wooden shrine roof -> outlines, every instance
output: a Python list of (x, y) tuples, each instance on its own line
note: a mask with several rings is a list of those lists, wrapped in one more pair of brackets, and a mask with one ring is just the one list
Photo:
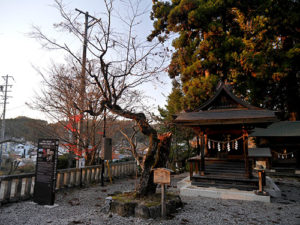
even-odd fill
[(226, 125), (235, 124), (253, 124), (274, 122), (278, 120), (277, 119), (274, 111), (267, 110), (253, 106), (247, 103), (233, 94), (228, 87), (224, 83), (220, 82), (218, 86), (217, 90), (214, 96), (194, 111), (190, 112), (183, 112), (177, 115), (173, 123), (180, 124), (186, 126), (213, 125), (228, 124)]
[(248, 157), (256, 158), (263, 157), (272, 157), (271, 151), (270, 148), (249, 148), (248, 151)]
[(177, 118), (175, 119), (175, 123), (179, 124), (192, 125), (206, 125), (229, 124), (250, 124), (255, 123), (274, 122), (274, 113), (270, 111), (266, 110), (233, 110), (229, 111), (205, 111), (195, 112), (183, 113), (179, 114)]
[(254, 137), (300, 137), (300, 121), (279, 121), (281, 122), (277, 122), (270, 125), (266, 128), (255, 128), (253, 133), (251, 133), (251, 136)]

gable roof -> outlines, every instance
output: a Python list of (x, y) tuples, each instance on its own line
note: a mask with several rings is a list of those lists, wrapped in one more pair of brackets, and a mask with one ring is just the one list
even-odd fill
[(249, 124), (266, 123), (273, 122), (277, 121), (274, 111), (267, 110), (257, 107), (253, 106), (239, 98), (232, 93), (227, 85), (222, 82), (219, 82), (216, 93), (213, 97), (203, 104), (197, 109), (191, 112), (183, 112), (177, 115), (176, 119), (174, 121), (175, 123), (180, 124), (187, 126), (207, 125), (230, 124)]
[[(201, 111), (207, 110), (222, 109), (226, 109), (226, 108), (230, 109), (235, 108), (242, 109), (240, 108), (249, 109), (258, 109), (260, 108), (251, 105), (234, 95), (230, 90), (229, 86), (224, 83), (220, 81), (217, 86), (217, 90), (214, 96), (199, 107), (196, 111), (203, 110)], [(220, 105), (220, 99), (222, 102), (222, 98), (228, 102), (226, 103), (232, 103), (229, 105)]]

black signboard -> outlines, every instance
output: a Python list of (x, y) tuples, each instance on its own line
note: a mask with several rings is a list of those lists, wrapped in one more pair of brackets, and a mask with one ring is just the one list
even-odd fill
[(104, 160), (112, 160), (112, 139), (110, 138), (105, 138), (104, 141)]
[(56, 177), (57, 160), (58, 152), (58, 145), (59, 141), (56, 139), (39, 139), (38, 146), (37, 154), (36, 171), (35, 181), (34, 196), (34, 202), (44, 205), (53, 205), (55, 197)]

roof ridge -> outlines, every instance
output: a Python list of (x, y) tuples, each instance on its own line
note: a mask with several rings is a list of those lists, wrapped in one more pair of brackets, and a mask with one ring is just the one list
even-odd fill
[(258, 110), (263, 109), (250, 104), (233, 94), (231, 90), (229, 89), (230, 85), (225, 83), (221, 81), (219, 81), (219, 83), (217, 85), (216, 91), (213, 97), (212, 97), (195, 110), (193, 111), (200, 111), (202, 110), (213, 103), (222, 92), (223, 91), (235, 102), (240, 105), (248, 109), (254, 109)]

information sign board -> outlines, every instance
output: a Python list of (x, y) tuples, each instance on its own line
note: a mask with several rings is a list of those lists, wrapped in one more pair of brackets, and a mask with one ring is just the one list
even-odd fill
[(36, 203), (44, 205), (53, 205), (55, 197), (56, 177), (58, 150), (58, 145), (59, 141), (56, 139), (39, 139), (38, 144), (37, 156), (36, 167), (35, 184), (34, 191), (34, 197), (33, 199)]
[(171, 175), (170, 177), (172, 170), (165, 168), (156, 168), (152, 170), (154, 170), (154, 183), (159, 184), (169, 184), (170, 186), (171, 179)]
[(79, 168), (84, 168), (85, 166), (85, 158), (79, 158)]

